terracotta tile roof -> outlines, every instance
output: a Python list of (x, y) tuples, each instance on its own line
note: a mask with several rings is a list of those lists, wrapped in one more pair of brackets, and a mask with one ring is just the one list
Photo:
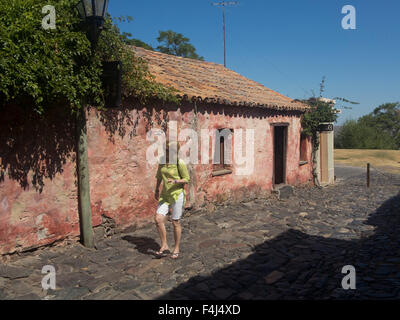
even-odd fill
[(150, 72), (155, 76), (157, 82), (175, 88), (181, 96), (190, 99), (198, 99), (207, 102), (240, 106), (254, 106), (274, 109), (293, 110), (305, 111), (310, 107), (269, 89), (262, 85), (218, 64), (164, 54), (159, 52), (151, 51), (142, 48), (131, 46), (135, 54), (148, 62)]

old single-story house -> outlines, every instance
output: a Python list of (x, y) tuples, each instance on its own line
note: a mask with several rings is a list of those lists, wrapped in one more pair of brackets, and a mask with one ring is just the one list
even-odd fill
[[(88, 145), (93, 227), (100, 226), (106, 220), (112, 219), (117, 226), (123, 228), (146, 222), (154, 215), (157, 202), (154, 198), (156, 164), (150, 164), (146, 159), (147, 148), (153, 143), (147, 139), (147, 132), (154, 127), (167, 131), (170, 121), (176, 121), (178, 134), (182, 129), (193, 129), (200, 138), (202, 129), (208, 129), (212, 132), (210, 140), (214, 139), (209, 148), (210, 163), (188, 164), (191, 181), (187, 194), (187, 207), (213, 209), (213, 204), (226, 201), (235, 202), (267, 196), (276, 184), (298, 185), (312, 183), (312, 148), (310, 140), (301, 138), (301, 117), (308, 107), (218, 64), (179, 57), (132, 47), (136, 54), (148, 62), (150, 71), (160, 83), (174, 87), (182, 98), (179, 104), (160, 101), (141, 101), (133, 99), (124, 102), (122, 107), (100, 111), (93, 108), (88, 110)], [(13, 111), (0, 116), (0, 165), (5, 171), (0, 180), (0, 255), (48, 244), (59, 240), (80, 236), (74, 151), (74, 131), (67, 115), (59, 111), (49, 114), (48, 126), (37, 122), (34, 115), (26, 115), (20, 107), (13, 106)], [(223, 151), (228, 140), (220, 139), (216, 141), (217, 133), (225, 128), (233, 132), (243, 129), (243, 146), (246, 146), (245, 129), (254, 129), (254, 169), (250, 174), (238, 175), (236, 162), (212, 164), (213, 153), (219, 148)]]

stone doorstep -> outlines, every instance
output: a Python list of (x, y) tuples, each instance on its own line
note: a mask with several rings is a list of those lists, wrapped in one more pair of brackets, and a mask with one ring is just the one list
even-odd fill
[(274, 186), (272, 192), (278, 195), (278, 199), (281, 200), (286, 200), (290, 198), (294, 195), (294, 189), (292, 186), (284, 184), (285, 185), (282, 185)]

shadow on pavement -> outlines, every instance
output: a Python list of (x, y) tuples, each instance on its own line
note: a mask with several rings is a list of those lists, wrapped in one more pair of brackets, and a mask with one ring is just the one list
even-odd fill
[[(308, 235), (302, 232), (291, 229), (281, 234), (272, 240), (264, 242), (254, 248), (254, 252), (244, 259), (216, 271), (209, 276), (195, 276), (158, 298), (159, 299), (273, 299), (400, 299), (400, 294), (400, 194), (388, 200), (372, 214), (365, 223), (375, 226), (375, 231), (370, 234), (365, 234), (358, 240), (342, 240)], [(356, 270), (356, 290), (344, 290), (341, 285), (343, 277), (347, 275), (342, 273), (342, 268), (347, 265), (353, 265)]]
[(136, 246), (135, 249), (137, 249), (139, 252), (144, 254), (156, 256), (156, 250), (157, 252), (160, 248), (159, 244), (153, 239), (148, 237), (136, 237), (127, 235), (127, 236), (122, 237), (122, 239)]

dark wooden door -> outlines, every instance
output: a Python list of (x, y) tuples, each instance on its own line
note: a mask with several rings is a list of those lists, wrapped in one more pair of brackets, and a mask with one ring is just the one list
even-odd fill
[(275, 126), (274, 129), (274, 184), (276, 185), (285, 183), (285, 173), (286, 151), (286, 136), (287, 126)]

